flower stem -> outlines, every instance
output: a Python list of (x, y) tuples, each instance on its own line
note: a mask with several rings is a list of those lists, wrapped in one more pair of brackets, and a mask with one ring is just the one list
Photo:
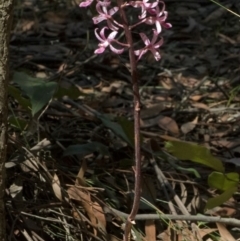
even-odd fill
[(126, 222), (125, 230), (124, 235), (124, 241), (128, 241), (132, 225), (139, 208), (140, 199), (141, 195), (141, 163), (140, 140), (140, 99), (138, 82), (137, 71), (137, 64), (136, 57), (134, 53), (134, 49), (132, 35), (125, 12), (123, 9), (123, 0), (116, 0), (119, 8), (119, 12), (122, 20), (123, 27), (128, 45), (129, 45), (129, 55), (131, 71), (131, 75), (133, 92), (134, 100), (133, 99), (134, 105), (134, 126), (135, 148), (135, 165), (134, 169), (135, 179), (134, 194), (134, 199), (131, 212)]

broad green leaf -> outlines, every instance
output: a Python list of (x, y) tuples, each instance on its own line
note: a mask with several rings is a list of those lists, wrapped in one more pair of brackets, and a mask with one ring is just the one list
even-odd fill
[(108, 147), (98, 142), (90, 142), (92, 143), (88, 143), (80, 145), (72, 145), (67, 148), (64, 152), (65, 157), (66, 156), (73, 155), (79, 155), (81, 159), (82, 158), (85, 156), (94, 152), (97, 152), (103, 155), (109, 156), (110, 155), (108, 149)]
[[(152, 211), (153, 209), (151, 205), (150, 205), (146, 202), (147, 201), (150, 203), (153, 205), (156, 203), (157, 195), (156, 186), (151, 184), (154, 183), (154, 177), (149, 176), (145, 176), (142, 182), (142, 188), (141, 199), (139, 208), (142, 210), (147, 211)], [(142, 200), (147, 200), (145, 201)]]
[(9, 85), (8, 88), (8, 92), (14, 99), (18, 101), (19, 105), (21, 105), (24, 109), (29, 110), (30, 110), (31, 106), (31, 104), (29, 100), (23, 97), (21, 91), (17, 88), (11, 85)]
[(32, 114), (33, 116), (45, 106), (49, 102), (57, 88), (57, 83), (53, 82), (47, 82), (49, 83), (45, 83), (39, 84), (39, 86), (35, 88), (36, 89), (32, 92), (32, 96), (31, 97), (29, 96), (30, 99), (32, 104)]
[(225, 191), (233, 187), (237, 187), (239, 182), (239, 174), (234, 172), (225, 174), (217, 172), (213, 172), (209, 175), (208, 179), (208, 183), (209, 187), (215, 188), (222, 191)]
[(122, 126), (117, 123), (113, 122), (105, 117), (100, 116), (99, 118), (100, 118), (102, 122), (107, 128), (111, 129), (114, 133), (125, 141), (131, 146), (133, 146), (132, 143), (132, 142), (128, 137), (124, 131), (122, 127)]
[(71, 86), (70, 88), (66, 88), (59, 86), (55, 94), (54, 95), (55, 98), (62, 98), (63, 96), (67, 96), (71, 98), (72, 99), (77, 99), (81, 94), (81, 93), (77, 87), (75, 86)]
[(172, 140), (165, 143), (165, 148), (176, 157), (181, 160), (188, 160), (205, 165), (215, 170), (220, 172), (224, 172), (224, 167), (222, 163), (218, 158), (214, 157), (206, 147), (195, 144), (194, 143), (179, 141)]
[(128, 120), (125, 117), (121, 117), (117, 119), (118, 121), (118, 122), (122, 128), (128, 138), (131, 143), (131, 146), (134, 146), (134, 123)]
[(125, 158), (126, 159), (121, 159), (119, 163), (119, 167), (124, 169), (128, 169), (135, 165), (134, 160)]
[(26, 120), (18, 118), (19, 117), (10, 116), (8, 119), (8, 121), (11, 126), (16, 128), (22, 131), (24, 130), (28, 123)]
[[(131, 143), (131, 146), (134, 146), (135, 139), (134, 136), (134, 122), (127, 120), (128, 119), (124, 117), (120, 117), (116, 120), (118, 120), (118, 122), (121, 126), (126, 135)], [(143, 139), (141, 134), (140, 137), (140, 141), (142, 144)]]
[(224, 192), (220, 195), (213, 198), (210, 198), (207, 202), (206, 207), (205, 205), (205, 210), (207, 209), (211, 209), (213, 208), (221, 205), (230, 199), (237, 190), (237, 187), (233, 187), (229, 189)]
[(38, 78), (34, 78), (22, 72), (15, 72), (13, 76), (13, 80), (12, 81), (17, 84), (20, 88), (29, 98), (31, 102), (32, 110), (32, 114), (33, 116), (45, 106), (50, 100), (53, 96), (55, 92), (57, 87), (57, 83), (55, 82), (47, 82), (42, 79)]

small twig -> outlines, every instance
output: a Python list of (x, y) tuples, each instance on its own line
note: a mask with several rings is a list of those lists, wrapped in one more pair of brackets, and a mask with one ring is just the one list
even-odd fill
[(159, 180), (160, 184), (161, 184), (167, 187), (173, 197), (174, 200), (183, 214), (185, 215), (189, 215), (189, 213), (188, 211), (180, 199), (178, 195), (176, 195), (176, 194), (172, 187), (166, 178), (161, 170), (158, 166), (153, 156), (150, 160), (150, 162), (154, 168), (155, 171), (157, 175), (157, 179)]
[[(138, 221), (143, 220), (158, 220), (162, 219), (167, 220), (180, 220), (198, 222), (214, 223), (217, 222), (223, 223), (229, 225), (236, 226), (240, 227), (240, 220), (233, 218), (223, 218), (219, 216), (215, 217), (213, 217), (202, 215), (179, 215), (161, 214), (137, 214), (134, 219)], [(110, 207), (104, 207), (104, 211), (117, 217), (124, 218), (128, 218), (128, 214)]]

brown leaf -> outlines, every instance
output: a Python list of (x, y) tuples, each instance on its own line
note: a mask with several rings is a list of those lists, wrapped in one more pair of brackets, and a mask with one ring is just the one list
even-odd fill
[(153, 220), (146, 220), (145, 223), (145, 228), (146, 240), (149, 241), (156, 241), (156, 228), (155, 221)]
[(146, 120), (140, 119), (140, 126), (143, 128), (148, 128), (154, 126), (156, 126), (158, 124), (159, 118), (160, 117), (153, 117), (155, 118), (145, 119)]
[(208, 110), (209, 112), (209, 107), (205, 104), (204, 103), (196, 102), (197, 103), (192, 103), (191, 105), (196, 108), (201, 109)]
[(24, 32), (31, 30), (37, 23), (34, 21), (27, 20), (23, 20), (21, 25), (23, 33)]
[(224, 98), (224, 96), (222, 92), (210, 92), (212, 93), (208, 93), (206, 96), (207, 98), (218, 99)]
[(233, 45), (236, 44), (236, 41), (229, 37), (223, 34), (219, 33), (217, 35), (223, 40), (221, 42), (233, 44)]
[(94, 227), (95, 226), (96, 228), (97, 224), (96, 219), (93, 211), (91, 203), (92, 203), (90, 194), (82, 191), (78, 188), (76, 186), (72, 186), (68, 189), (67, 193), (68, 192), (70, 198), (81, 202), (83, 207), (87, 213), (88, 216)]
[(117, 237), (111, 234), (109, 234), (109, 241), (122, 241), (122, 239), (120, 239)]
[(198, 115), (192, 122), (188, 122), (183, 124), (181, 127), (181, 131), (185, 134), (186, 134), (188, 133), (194, 129), (198, 121)]
[(202, 99), (204, 97), (201, 95), (192, 95), (188, 98), (190, 98), (190, 100), (194, 101), (198, 101)]
[(190, 230), (187, 228), (183, 228), (179, 234), (178, 235), (178, 240), (181, 241), (186, 241), (184, 240), (193, 241), (202, 241), (201, 237), (199, 237), (198, 230)]
[(234, 151), (232, 150), (240, 145), (240, 141), (238, 140), (229, 140), (223, 139), (221, 140), (211, 141), (211, 143), (212, 145), (227, 149), (232, 149), (230, 150)]
[(173, 236), (172, 238), (173, 235), (171, 233), (171, 229), (170, 224), (167, 229), (163, 232), (158, 235), (158, 238), (161, 238), (161, 240), (166, 241), (170, 241), (175, 240)]
[(159, 115), (162, 110), (164, 110), (165, 107), (164, 106), (161, 102), (160, 104), (156, 104), (149, 107), (145, 109), (142, 109), (141, 112), (141, 119), (143, 119), (155, 117)]
[(111, 93), (115, 93), (122, 94), (122, 93), (126, 87), (127, 83), (122, 81), (115, 81), (111, 83), (110, 86), (104, 87), (102, 87), (101, 92)]
[(84, 159), (83, 158), (81, 167), (76, 178), (76, 182), (75, 180), (76, 185), (86, 186), (86, 184), (84, 176), (86, 169), (87, 171), (87, 166), (86, 159)]
[(203, 238), (207, 235), (211, 233), (215, 232), (218, 230), (215, 228), (210, 228), (206, 229), (199, 229), (198, 231), (201, 237)]
[(222, 223), (218, 223), (218, 221), (216, 224), (218, 228), (219, 232), (219, 233), (221, 237), (220, 241), (236, 241), (236, 240), (226, 228)]
[[(70, 198), (75, 200), (80, 201), (87, 214), (89, 218), (92, 223), (93, 227), (97, 227), (100, 228), (105, 231), (106, 225), (106, 221), (104, 213), (100, 205), (96, 202), (92, 202), (90, 193), (87, 193), (83, 191), (79, 188), (75, 186), (71, 186), (68, 190), (68, 193)], [(94, 233), (96, 234), (96, 229), (94, 229)]]
[(55, 12), (49, 12), (51, 11), (47, 12), (44, 16), (44, 18), (48, 20), (50, 22), (52, 22), (58, 24), (63, 24), (67, 22), (67, 13), (66, 11), (58, 12), (59, 13)]
[(176, 88), (176, 85), (172, 79), (168, 77), (165, 77), (161, 76), (160, 83), (165, 89), (169, 90), (174, 88), (175, 86)]
[(57, 177), (56, 172), (53, 177), (52, 183), (52, 187), (55, 195), (60, 201), (62, 201), (62, 197), (61, 188), (60, 182), (58, 176)]
[(160, 116), (158, 122), (159, 127), (160, 127), (165, 130), (171, 132), (172, 134), (179, 135), (179, 129), (177, 123), (172, 118), (165, 116)]
[(210, 215), (214, 216), (220, 216), (229, 217), (233, 217), (236, 213), (237, 212), (235, 208), (227, 207), (219, 207), (218, 211), (217, 209), (216, 212), (212, 212), (214, 213)]
[(105, 214), (101, 206), (96, 202), (97, 201), (93, 202), (93, 210), (96, 218), (98, 222), (98, 227), (105, 231), (106, 231), (106, 226), (107, 224)]
[(159, 137), (166, 141), (180, 141), (180, 139), (166, 135), (159, 135)]

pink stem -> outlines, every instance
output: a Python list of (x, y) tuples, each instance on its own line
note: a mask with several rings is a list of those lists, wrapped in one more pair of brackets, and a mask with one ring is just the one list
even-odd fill
[(134, 53), (132, 34), (128, 24), (127, 18), (124, 10), (123, 9), (124, 3), (123, 5), (123, 0), (117, 0), (118, 8), (119, 6), (119, 11), (122, 21), (127, 43), (129, 46), (129, 55), (131, 70), (132, 85), (134, 96), (134, 124), (135, 146), (135, 165), (134, 169), (135, 177), (134, 197), (132, 209), (126, 222), (125, 230), (124, 235), (124, 241), (128, 241), (132, 225), (139, 208), (140, 199), (141, 195), (141, 163), (140, 140), (140, 99), (138, 82), (137, 73), (137, 64), (136, 57)]

